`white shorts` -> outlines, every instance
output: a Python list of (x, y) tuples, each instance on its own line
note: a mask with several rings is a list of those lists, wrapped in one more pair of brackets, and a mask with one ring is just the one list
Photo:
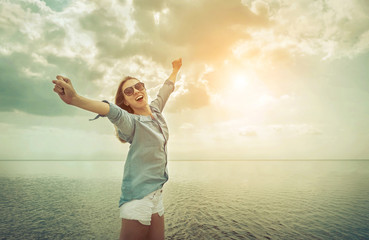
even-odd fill
[(163, 189), (161, 188), (147, 195), (142, 199), (136, 200), (132, 200), (123, 204), (120, 208), (120, 218), (135, 220), (137, 220), (141, 223), (145, 225), (151, 225), (151, 214), (158, 213), (160, 217), (164, 214), (163, 195), (162, 196)]

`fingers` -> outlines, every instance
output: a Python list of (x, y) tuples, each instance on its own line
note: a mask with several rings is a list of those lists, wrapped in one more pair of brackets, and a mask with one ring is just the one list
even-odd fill
[(59, 80), (52, 80), (52, 81), (55, 85), (53, 91), (59, 94), (60, 95), (64, 95), (65, 93), (64, 88), (66, 84), (66, 83), (62, 76), (58, 75), (55, 77)]
[(53, 90), (55, 92), (59, 94), (65, 95), (63, 94), (65, 94), (64, 89), (56, 85), (55, 86)]
[(66, 83), (70, 83), (71, 82), (69, 78), (64, 77), (64, 80)]
[(66, 83), (62, 80), (53, 80), (51, 81), (55, 84), (55, 88), (58, 89), (64, 89)]
[(180, 63), (181, 65), (182, 61), (182, 58), (179, 58), (175, 60), (174, 59), (173, 63)]
[(60, 80), (63, 80), (67, 83), (71, 83), (70, 79), (66, 77), (59, 75), (57, 75), (56, 78)]
[(59, 91), (54, 89), (54, 93), (55, 92), (60, 96), (65, 95), (65, 93), (63, 92), (59, 92)]
[(55, 85), (53, 91), (57, 93), (59, 96), (60, 97), (64, 96), (66, 93), (65, 94), (65, 89), (70, 90), (68, 89), (73, 88), (71, 82), (71, 80), (69, 78), (61, 76), (62, 75), (57, 75), (56, 78), (58, 80), (52, 80), (52, 84), (53, 82)]
[(172, 67), (178, 70), (181, 68), (182, 64), (182, 58), (179, 58), (175, 60), (172, 62)]
[(59, 75), (58, 75), (55, 77), (59, 80), (65, 80), (63, 81), (68, 82), (67, 80), (69, 80), (69, 78)]
[(63, 88), (66, 88), (70, 82), (69, 78), (63, 78), (62, 76), (58, 75), (56, 76), (57, 80), (53, 80), (52, 82), (57, 85)]
[(65, 80), (66, 78), (60, 75), (58, 75), (57, 74), (56, 79), (61, 81), (61, 84), (68, 81)]

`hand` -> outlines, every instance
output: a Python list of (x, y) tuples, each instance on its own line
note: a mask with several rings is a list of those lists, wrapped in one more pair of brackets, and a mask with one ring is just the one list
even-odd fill
[(180, 58), (175, 60), (172, 62), (172, 64), (173, 70), (177, 70), (177, 71), (181, 68), (182, 64), (182, 58)]
[(53, 90), (54, 90), (64, 102), (68, 104), (72, 104), (74, 98), (75, 99), (77, 96), (77, 94), (75, 90), (72, 85), (71, 81), (69, 78), (58, 75), (56, 77), (57, 80), (52, 80), (52, 81), (55, 85)]

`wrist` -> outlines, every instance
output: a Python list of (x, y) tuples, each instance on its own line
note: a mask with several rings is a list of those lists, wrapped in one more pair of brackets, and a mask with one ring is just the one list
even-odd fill
[(78, 107), (79, 104), (78, 103), (80, 102), (81, 98), (77, 93), (74, 97), (72, 97), (70, 105), (73, 105)]

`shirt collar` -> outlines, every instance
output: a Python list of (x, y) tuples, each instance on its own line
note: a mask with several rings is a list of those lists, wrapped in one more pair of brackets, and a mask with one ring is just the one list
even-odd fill
[[(136, 115), (137, 119), (140, 121), (144, 122), (153, 121), (153, 120), (150, 115), (146, 116), (140, 115)], [(156, 111), (157, 112), (156, 108), (155, 108), (150, 105), (150, 108), (155, 119), (156, 118), (157, 118), (156, 114), (157, 115)]]
[(151, 116), (147, 116), (139, 115), (139, 121), (145, 122), (149, 121), (153, 121), (152, 120)]

